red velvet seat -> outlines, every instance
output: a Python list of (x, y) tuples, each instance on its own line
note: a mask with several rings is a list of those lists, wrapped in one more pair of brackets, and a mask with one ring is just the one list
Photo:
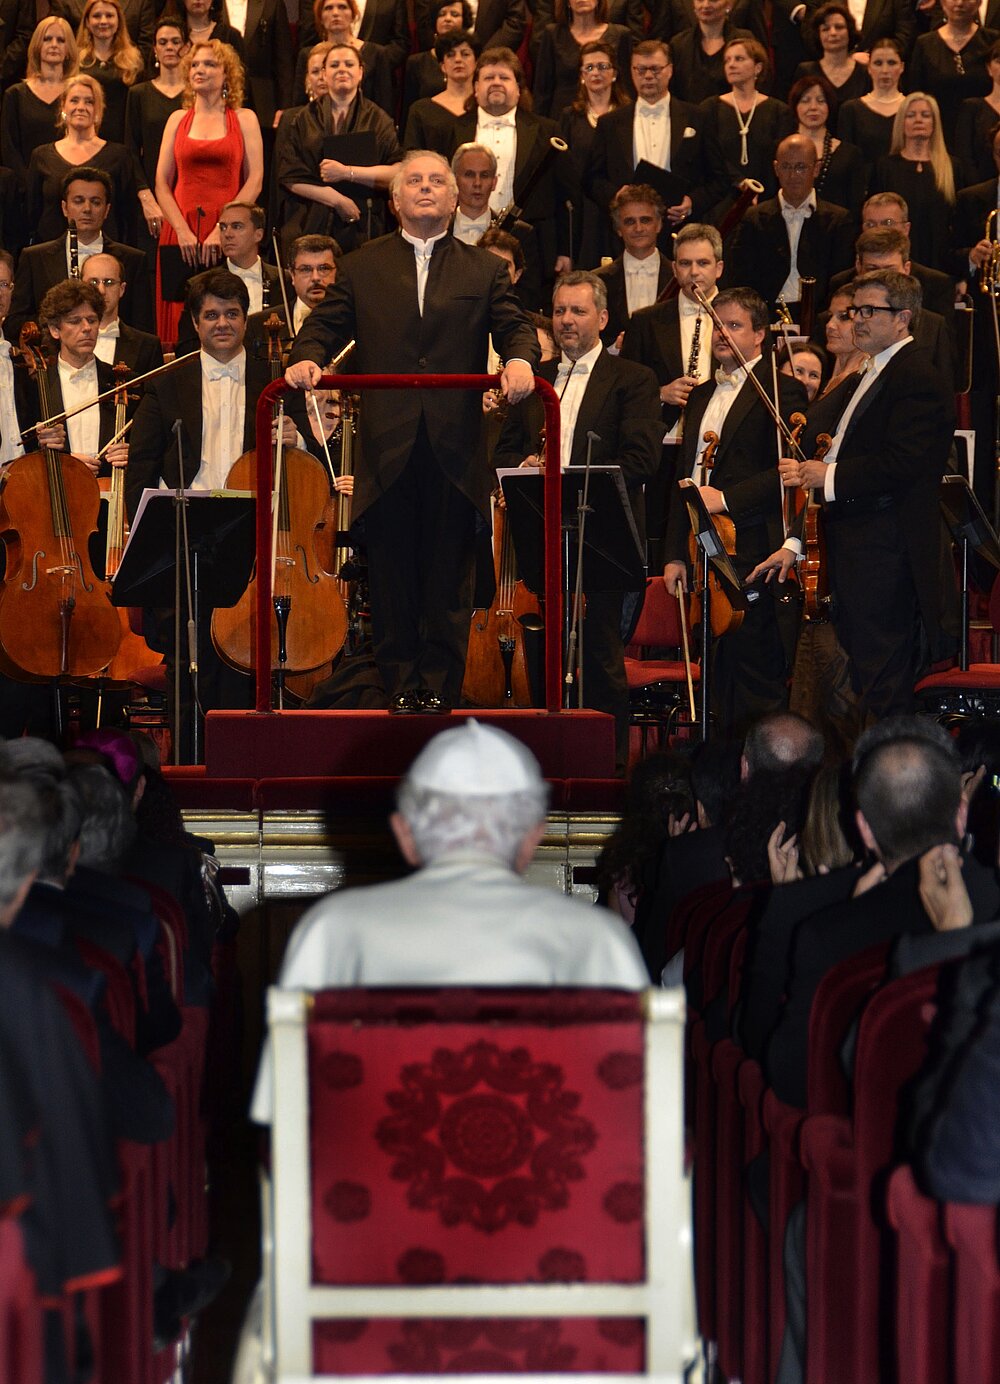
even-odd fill
[[(995, 1206), (949, 1203), (944, 1208), (944, 1233), (954, 1255), (954, 1290), (953, 1373), (954, 1384), (976, 1384), (995, 1378), (1000, 1357), (1000, 1269), (997, 1256), (997, 1210)], [(993, 1112), (984, 1112), (984, 1117), (989, 1117)]]
[(807, 1384), (849, 1384), (882, 1378), (891, 1352), (891, 1286), (882, 1243), (886, 1230), (884, 1187), (893, 1159), (900, 1089), (924, 1060), (937, 980), (937, 967), (929, 967), (887, 984), (872, 997), (861, 1016), (856, 1053), (853, 1115), (809, 1115), (801, 1131), (801, 1151), (808, 1178), (806, 1257), (808, 1339)]
[(0, 1384), (36, 1384), (44, 1378), (42, 1320), (41, 1306), (36, 1291), (34, 1275), (25, 1261), (20, 1227), (13, 1217), (0, 1217)]
[[(765, 1228), (754, 1211), (748, 1196), (744, 1195), (742, 1204), (744, 1263), (743, 1294), (743, 1384), (764, 1384), (768, 1379), (768, 1238)], [(762, 1115), (762, 1107), (766, 1086), (759, 1063), (746, 1058), (737, 1072), (737, 1089), (743, 1115), (743, 1152), (742, 1165), (744, 1170), (765, 1151), (766, 1141)]]
[(911, 1167), (901, 1166), (890, 1175), (887, 1199), (887, 1214), (896, 1236), (895, 1346), (897, 1378), (911, 1384), (939, 1384), (949, 1378), (952, 1321), (950, 1252), (942, 1234), (942, 1205), (918, 1191)]
[[(661, 738), (686, 711), (690, 715), (685, 665), (683, 661), (681, 624), (677, 598), (667, 592), (661, 577), (647, 578), (642, 609), (625, 656), (625, 671), (630, 695), (631, 723), (642, 728), (642, 753), (646, 751), (646, 737), (650, 727), (657, 726)], [(700, 666), (693, 661), (692, 677), (695, 688), (700, 680)], [(695, 651), (692, 643), (689, 651), (692, 659)], [(645, 656), (654, 649), (656, 656)]]
[[(971, 663), (965, 672), (958, 667), (931, 673), (916, 684), (915, 693), (920, 708), (931, 714), (953, 713), (971, 715), (996, 715), (1000, 704), (1000, 664), (989, 663)], [(988, 606), (989, 619), (994, 633), (1000, 633), (1000, 576), (991, 587)]]
[(277, 1380), (310, 1373), (673, 1372), (689, 1344), (683, 1250), (687, 1216), (680, 1101), (682, 1005), (676, 993), (579, 990), (477, 990), (327, 991), (312, 997), (272, 989), (269, 1000), (273, 1057), (273, 1259), (264, 1276), (275, 1299)]

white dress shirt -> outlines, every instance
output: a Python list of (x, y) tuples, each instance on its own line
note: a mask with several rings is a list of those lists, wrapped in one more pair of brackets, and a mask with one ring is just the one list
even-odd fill
[(0, 335), (0, 464), (4, 464), (24, 454), (20, 426), (16, 411), (13, 370), (10, 353), (12, 344)]
[[(85, 260), (93, 255), (104, 253), (104, 243), (102, 235), (98, 235), (91, 243), (85, 245), (82, 241), (78, 241), (78, 261), (81, 271)], [(71, 277), (71, 259), (69, 233), (67, 232), (65, 241), (67, 277)]]
[[(99, 392), (96, 360), (92, 359), (78, 371), (60, 357), (57, 364), (64, 409), (70, 411), (89, 400), (96, 398)], [(100, 449), (100, 407), (96, 404), (65, 420), (70, 453), (79, 456), (95, 456)]]
[(357, 10), (357, 19), (351, 22), (351, 30), (354, 37), (358, 36), (365, 13), (367, 0), (356, 0)]
[(716, 433), (720, 438), (728, 414), (746, 383), (747, 372), (755, 367), (762, 357), (758, 355), (747, 362), (747, 368), (739, 367), (730, 375), (721, 369), (717, 371), (716, 386), (707, 406), (699, 427), (700, 435), (692, 477), (699, 485), (711, 484), (711, 478), (702, 475), (702, 457), (705, 449), (704, 434), (709, 431)]
[(114, 365), (114, 359), (117, 343), (120, 338), (120, 319), (116, 318), (112, 323), (100, 327), (97, 342), (95, 348), (95, 355), (103, 362), (110, 365)]
[(311, 313), (312, 309), (310, 305), (297, 297), (292, 305), (293, 334), (297, 334), (306, 319)]
[(412, 236), (408, 231), (401, 230), (402, 238), (413, 246), (416, 260), (418, 305), (421, 316), (423, 315), (424, 299), (430, 260), (433, 253), (434, 245), (441, 240), (448, 234), (447, 230), (441, 232), (425, 241)]
[(836, 460), (849, 424), (861, 401), (874, 385), (887, 364), (902, 348), (914, 340), (910, 334), (871, 358), (859, 383), (839, 420), (832, 444), (825, 459), (829, 462), (824, 478), (824, 499), (832, 504), (836, 499), (835, 486)]
[(668, 95), (655, 103), (650, 103), (640, 98), (636, 101), (633, 122), (633, 156), (636, 164), (643, 159), (665, 170), (670, 170), (671, 129), (670, 102)]
[(779, 189), (778, 198), (789, 242), (790, 254), (790, 271), (780, 291), (781, 295), (789, 302), (798, 302), (801, 296), (800, 277), (797, 260), (803, 224), (814, 213), (816, 206), (816, 193), (812, 190), (806, 200), (798, 207), (793, 207), (786, 201), (783, 192)]
[(623, 254), (623, 263), (626, 285), (627, 312), (630, 317), (639, 309), (653, 305), (656, 301), (659, 277), (660, 259), (659, 254), (655, 248), (645, 259), (639, 259), (633, 256), (626, 250)]
[(490, 209), (499, 213), (513, 201), (514, 175), (517, 147), (516, 108), (499, 117), (492, 117), (480, 107), (477, 114), (477, 125), (475, 141), (491, 149), (497, 159), (497, 183), (490, 198)]
[(241, 36), (245, 36), (248, 5), (248, 0), (226, 0), (226, 12), (229, 23), (238, 30)]
[(554, 388), (560, 399), (560, 459), (561, 469), (566, 470), (570, 464), (575, 427), (580, 407), (594, 366), (603, 348), (599, 340), (594, 347), (575, 362), (562, 355), (557, 371)]
[(233, 463), (242, 452), (246, 399), (246, 352), (242, 349), (229, 364), (223, 364), (204, 351), (199, 352), (202, 371), (202, 443), (200, 465), (190, 487), (199, 490), (223, 489)]
[(255, 313), (261, 311), (263, 306), (263, 265), (259, 256), (254, 265), (246, 269), (239, 267), (227, 258), (226, 267), (246, 285), (249, 296), (249, 313)]
[(456, 211), (453, 224), (452, 231), (455, 238), (465, 244), (475, 246), (492, 224), (492, 216), (489, 206), (480, 217), (474, 219), (467, 216), (459, 207)]

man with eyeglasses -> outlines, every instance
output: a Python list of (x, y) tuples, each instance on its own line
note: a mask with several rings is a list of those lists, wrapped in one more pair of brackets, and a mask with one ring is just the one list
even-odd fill
[(114, 256), (107, 254), (90, 256), (84, 264), (81, 275), (83, 282), (92, 284), (98, 291), (104, 305), (95, 352), (98, 359), (109, 365), (125, 363), (133, 376), (141, 375), (163, 364), (162, 344), (157, 336), (132, 328), (120, 320), (119, 307), (127, 286), (122, 265)]
[[(921, 306), (920, 288), (914, 277), (879, 269), (856, 279), (852, 312), (854, 341), (871, 358), (868, 368), (825, 399), (813, 412), (802, 444), (806, 457), (812, 457), (818, 431), (832, 432), (833, 444), (824, 461), (783, 458), (779, 468), (786, 489), (811, 488), (822, 506), (833, 616), (864, 718), (869, 721), (911, 709), (914, 683), (928, 664), (954, 648), (942, 628), (943, 592), (938, 487), (947, 466), (955, 420), (953, 398), (926, 351), (914, 342), (913, 327)], [(764, 560), (752, 575), (783, 581), (794, 559), (794, 541)]]
[(734, 283), (751, 284), (773, 308), (781, 299), (795, 316), (801, 297), (801, 279), (806, 276), (816, 279), (816, 300), (825, 303), (830, 277), (852, 264), (853, 223), (847, 211), (817, 197), (814, 185), (819, 163), (812, 138), (795, 134), (779, 142), (773, 166), (780, 186), (776, 197), (764, 201), (747, 212), (737, 229), (729, 258)]
[(669, 249), (669, 231), (706, 208), (711, 197), (704, 187), (706, 179), (702, 145), (702, 116), (698, 107), (678, 100), (669, 93), (673, 67), (670, 45), (659, 38), (638, 42), (632, 53), (631, 76), (638, 97), (599, 119), (584, 176), (585, 191), (600, 207), (608, 208), (616, 192), (624, 185), (636, 182), (636, 166), (643, 161), (672, 175), (685, 187), (685, 194), (666, 208), (663, 249)]
[(884, 249), (891, 245), (900, 248), (905, 266), (900, 270), (916, 278), (921, 287), (923, 311), (930, 310), (943, 317), (949, 332), (954, 335), (955, 280), (949, 275), (912, 260), (910, 253), (910, 226), (908, 205), (898, 193), (888, 192), (872, 195), (864, 204), (862, 211), (862, 232), (856, 241), (854, 266), (832, 276), (829, 286), (829, 296), (852, 282), (856, 275), (873, 268), (896, 268), (900, 266), (889, 263), (862, 263), (862, 256), (872, 246), (877, 245)]
[[(64, 217), (75, 224), (77, 258), (80, 270), (91, 255), (103, 253), (114, 255), (124, 267), (125, 277), (131, 286), (126, 314), (131, 325), (146, 331), (154, 327), (152, 291), (144, 254), (135, 248), (112, 240), (102, 231), (111, 210), (112, 184), (108, 174), (102, 169), (85, 165), (70, 169), (63, 181), (61, 206)], [(56, 239), (27, 247), (21, 254), (7, 334), (13, 342), (24, 322), (37, 316), (40, 304), (49, 289), (71, 276), (73, 264), (71, 236), (68, 226), (66, 234)]]
[(282, 329), (281, 338), (283, 349), (287, 347), (313, 309), (323, 301), (327, 290), (335, 281), (341, 249), (337, 241), (328, 235), (310, 234), (296, 238), (290, 247), (286, 269), (290, 286), (289, 305), (292, 316), (292, 328), (289, 333), (280, 287), (275, 284), (269, 308), (250, 313), (247, 321), (246, 340), (248, 353), (255, 359), (264, 359), (267, 355), (268, 340), (265, 324), (274, 314), (280, 319)]

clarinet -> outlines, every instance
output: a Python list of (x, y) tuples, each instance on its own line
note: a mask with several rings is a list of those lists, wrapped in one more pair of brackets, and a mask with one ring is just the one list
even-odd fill
[(81, 277), (81, 272), (79, 256), (79, 246), (77, 229), (75, 220), (70, 219), (68, 223), (70, 259), (70, 277), (78, 281)]
[(261, 309), (264, 313), (270, 309), (270, 298), (271, 282), (263, 268), (262, 262), (262, 288)]
[(702, 315), (699, 311), (693, 335), (686, 371), (687, 378), (697, 379), (700, 359), (700, 346)]

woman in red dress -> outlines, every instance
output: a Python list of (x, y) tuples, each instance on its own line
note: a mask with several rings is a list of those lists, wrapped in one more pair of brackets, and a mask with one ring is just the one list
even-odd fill
[[(221, 208), (232, 201), (254, 204), (260, 196), (263, 180), (263, 154), (260, 128), (254, 113), (242, 107), (244, 88), (243, 68), (234, 50), (216, 39), (195, 44), (186, 57), (187, 77), (183, 108), (170, 116), (165, 127), (155, 181), (156, 199), (166, 220), (161, 234), (160, 246), (179, 245), (182, 261), (193, 270), (214, 265), (222, 260), (217, 223)], [(174, 342), (182, 304), (162, 301), (158, 272), (159, 333), (164, 344)]]

